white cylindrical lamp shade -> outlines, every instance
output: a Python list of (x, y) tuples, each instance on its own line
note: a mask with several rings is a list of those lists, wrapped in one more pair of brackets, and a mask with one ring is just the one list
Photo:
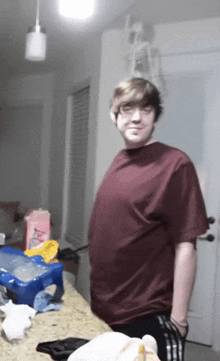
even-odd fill
[(46, 56), (46, 52), (47, 42), (45, 29), (44, 29), (40, 25), (29, 28), (28, 32), (26, 36), (26, 42), (25, 57), (27, 60), (34, 61), (41, 61), (45, 60)]

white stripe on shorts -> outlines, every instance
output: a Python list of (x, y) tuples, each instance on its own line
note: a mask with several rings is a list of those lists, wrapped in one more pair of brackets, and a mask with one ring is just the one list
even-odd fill
[(172, 323), (168, 317), (164, 315), (157, 315), (158, 320), (161, 325), (162, 330), (163, 328), (164, 336), (166, 341), (167, 357), (167, 361), (182, 361), (183, 353), (182, 341), (180, 337), (176, 327)]

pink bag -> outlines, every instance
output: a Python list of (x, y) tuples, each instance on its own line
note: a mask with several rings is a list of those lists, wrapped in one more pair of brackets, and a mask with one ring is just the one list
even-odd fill
[(50, 213), (46, 210), (39, 209), (37, 210), (30, 210), (24, 218), (25, 224), (24, 242), (25, 244), (25, 249), (30, 249), (40, 245), (44, 242), (50, 239), (50, 233), (51, 229), (50, 224)]

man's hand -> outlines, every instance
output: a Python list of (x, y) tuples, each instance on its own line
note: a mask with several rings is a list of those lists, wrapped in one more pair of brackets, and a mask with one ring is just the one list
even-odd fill
[(178, 329), (182, 337), (185, 337), (188, 331), (188, 324), (186, 321), (186, 325), (181, 325), (177, 322), (171, 317), (171, 321)]

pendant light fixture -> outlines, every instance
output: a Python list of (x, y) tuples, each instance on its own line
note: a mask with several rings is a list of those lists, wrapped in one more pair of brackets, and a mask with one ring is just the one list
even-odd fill
[(94, 12), (95, 4), (95, 0), (59, 0), (59, 11), (61, 15), (70, 18), (80, 20), (84, 20), (92, 16)]
[(39, 1), (41, 0), (37, 0), (36, 13), (36, 21), (35, 25), (29, 28), (26, 36), (26, 40), (25, 59), (26, 59), (30, 61), (41, 61), (45, 60), (46, 56), (46, 33), (45, 28), (41, 27), (40, 23), (39, 22)]

